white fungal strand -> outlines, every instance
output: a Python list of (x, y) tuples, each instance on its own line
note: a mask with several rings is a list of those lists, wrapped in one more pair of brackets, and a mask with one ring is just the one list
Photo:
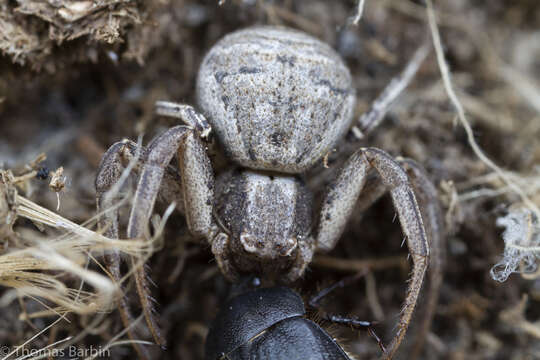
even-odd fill
[(511, 210), (506, 216), (498, 218), (496, 224), (499, 226), (506, 227), (502, 235), (505, 243), (505, 248), (502, 260), (492, 267), (491, 272), (492, 278), (497, 281), (503, 282), (513, 273), (529, 274), (534, 273), (538, 270), (538, 263), (540, 260), (540, 226), (539, 219), (528, 209), (521, 208), (516, 210)]

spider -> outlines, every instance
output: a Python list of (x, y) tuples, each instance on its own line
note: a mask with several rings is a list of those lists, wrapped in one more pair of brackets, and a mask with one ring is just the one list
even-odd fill
[[(396, 334), (387, 349), (385, 358), (391, 358), (403, 340), (420, 292), (432, 247), (434, 279), (440, 279), (439, 253), (442, 230), (435, 189), (420, 166), (410, 160), (396, 160), (382, 150), (375, 148), (361, 148), (350, 157), (328, 188), (318, 216), (313, 221), (312, 195), (300, 176), (324, 157), (351, 128), (356, 97), (349, 70), (336, 52), (328, 45), (302, 32), (282, 27), (263, 26), (249, 28), (229, 34), (212, 47), (201, 64), (197, 79), (196, 94), (199, 112), (193, 106), (161, 101), (156, 103), (156, 113), (179, 118), (183, 124), (171, 128), (155, 138), (144, 149), (127, 140), (113, 144), (103, 156), (96, 178), (98, 211), (110, 208), (113, 200), (105, 195), (118, 180), (126, 164), (139, 153), (138, 181), (127, 228), (127, 238), (143, 238), (156, 200), (175, 201), (185, 216), (189, 230), (194, 236), (206, 239), (223, 275), (232, 282), (245, 272), (290, 283), (302, 277), (315, 251), (329, 251), (336, 245), (357, 202), (365, 209), (388, 190), (391, 196), (407, 241), (413, 267)], [(392, 81), (361, 118), (356, 129), (366, 134), (379, 124), (390, 104), (408, 84), (429, 52), (429, 46), (421, 46), (402, 73)], [(163, 345), (164, 341), (152, 312), (153, 308), (143, 269), (136, 271), (135, 278), (146, 320), (156, 342)], [(214, 178), (212, 164), (205, 150), (213, 135), (224, 153), (237, 166)], [(108, 237), (118, 238), (118, 212), (104, 211), (99, 225)], [(120, 279), (119, 255), (112, 253), (105, 257), (114, 279)], [(123, 322), (128, 325), (131, 316), (125, 300), (120, 299), (120, 307)], [(382, 181), (366, 182), (372, 172)], [(176, 154), (179, 174), (170, 163)]]

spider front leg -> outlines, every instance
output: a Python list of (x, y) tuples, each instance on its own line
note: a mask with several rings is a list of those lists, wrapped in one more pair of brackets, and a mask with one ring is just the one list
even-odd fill
[(424, 312), (412, 351), (410, 355), (410, 359), (414, 359), (418, 357), (422, 349), (433, 318), (438, 301), (440, 288), (442, 284), (445, 253), (445, 233), (443, 217), (435, 186), (429, 179), (423, 167), (411, 159), (400, 159), (398, 161), (407, 172), (412, 185), (415, 191), (424, 222), (430, 248), (430, 260), (428, 277), (429, 281), (426, 300), (424, 306)]
[[(100, 163), (95, 181), (98, 216), (98, 228), (106, 236), (113, 239), (120, 239), (118, 219), (120, 201), (122, 201), (121, 190), (125, 181), (140, 173), (147, 154), (146, 149), (129, 140), (123, 140), (112, 145), (103, 156)], [(167, 199), (169, 201), (173, 200), (180, 204), (178, 208), (183, 212), (183, 200), (180, 185), (180, 176), (175, 168), (168, 166), (165, 170), (163, 181), (163, 185), (160, 189), (159, 196), (161, 200)], [(117, 284), (121, 284), (120, 257), (118, 251), (110, 251), (104, 255), (106, 265), (111, 277)], [(127, 329), (135, 321), (125, 297), (121, 296), (117, 300), (119, 313), (123, 324)], [(148, 352), (140, 345), (134, 342), (134, 347), (140, 358), (150, 358)], [(137, 340), (133, 330), (128, 330), (128, 335), (131, 340)], [(143, 270), (139, 271), (138, 277), (146, 281)], [(131, 168), (131, 171), (126, 171), (126, 168)], [(157, 335), (160, 330), (155, 330)]]
[[(429, 179), (425, 169), (414, 160), (400, 157), (397, 161), (407, 173), (415, 194), (424, 223), (430, 251), (428, 274), (428, 286), (425, 293), (425, 300), (423, 306), (423, 315), (416, 332), (414, 344), (409, 355), (410, 360), (417, 358), (422, 350), (425, 340), (433, 319), (438, 301), (440, 288), (442, 284), (445, 253), (445, 233), (443, 217), (435, 186)], [(369, 176), (358, 200), (359, 204), (355, 206), (356, 210), (362, 212), (367, 209), (387, 191), (386, 187), (380, 180), (378, 176), (373, 177)]]
[(177, 153), (180, 172), (182, 197), (184, 210), (188, 227), (192, 234), (199, 237), (207, 236), (213, 223), (212, 218), (214, 178), (209, 158), (206, 154), (204, 146), (195, 131), (185, 126), (181, 125), (172, 128), (155, 138), (148, 146), (143, 168), (140, 175), (130, 215), (127, 233), (128, 238), (136, 238), (142, 236), (147, 228), (158, 193), (162, 185), (162, 181), (167, 167), (173, 156)]
[[(127, 231), (127, 238), (144, 238), (163, 177), (165, 170), (175, 153), (177, 153), (180, 171), (186, 221), (190, 231), (194, 236), (212, 238), (213, 222), (212, 217), (214, 186), (214, 179), (210, 162), (203, 145), (198, 135), (194, 130), (184, 126), (175, 126), (154, 139), (148, 147), (145, 162), (141, 172), (130, 215)], [(160, 345), (163, 340), (153, 312), (153, 305), (142, 269), (135, 274), (136, 285), (140, 296), (145, 319), (156, 342)]]
[(413, 263), (412, 273), (400, 317), (397, 333), (387, 349), (384, 358), (391, 359), (404, 337), (417, 301), (428, 264), (429, 246), (420, 210), (412, 186), (404, 169), (386, 153), (381, 150), (373, 148), (359, 150), (351, 156), (328, 191), (321, 212), (317, 238), (317, 246), (319, 250), (328, 251), (334, 247), (343, 231), (365, 184), (369, 171), (375, 169), (390, 193), (402, 227), (407, 239), (407, 243)]
[[(213, 194), (214, 181), (211, 165), (197, 131), (192, 128), (184, 126), (176, 126), (154, 139), (146, 150), (141, 149), (139, 160), (134, 168), (140, 175), (130, 215), (127, 231), (127, 238), (141, 238), (145, 235), (156, 198), (160, 195), (170, 201), (177, 201), (180, 209), (184, 210), (189, 230), (196, 236), (206, 237), (211, 241), (216, 228), (212, 220)], [(98, 209), (105, 210), (112, 205), (112, 200), (106, 194), (120, 178), (126, 158), (134, 158), (136, 146), (131, 142), (121, 142), (112, 146), (103, 158), (96, 181), (96, 187), (98, 195)], [(164, 346), (165, 342), (153, 313), (152, 299), (149, 294), (146, 276), (142, 267), (135, 270), (135, 279), (146, 321), (156, 343)], [(109, 235), (118, 238), (118, 212), (114, 210), (105, 212), (100, 221), (100, 225)], [(177, 151), (181, 176), (177, 174), (178, 186), (172, 181), (169, 163)], [(113, 277), (119, 278), (119, 256), (113, 254), (108, 261)], [(131, 318), (127, 305), (120, 304), (121, 315), (125, 325)], [(143, 163), (141, 171), (139, 163)]]
[[(237, 280), (238, 274), (230, 258), (228, 247), (229, 237), (226, 233), (219, 231), (219, 227), (214, 222), (212, 216), (214, 196), (214, 178), (209, 158), (199, 138), (187, 139), (192, 145), (180, 147), (178, 157), (182, 174), (182, 184), (186, 210), (185, 214), (190, 232), (194, 235), (204, 237), (208, 240), (217, 263), (222, 273), (230, 280)], [(192, 106), (165, 101), (157, 101), (156, 106), (156, 114), (178, 118), (197, 133), (201, 139), (208, 140), (211, 131), (211, 127), (204, 116), (196, 111)]]
[[(142, 169), (147, 153), (147, 149), (130, 140), (126, 139), (115, 143), (111, 146), (102, 157), (97, 173), (95, 182), (98, 210), (105, 211), (100, 218), (99, 221), (103, 230), (108, 232), (111, 225), (115, 228), (110, 230), (118, 233), (118, 213), (114, 206), (116, 202), (121, 200), (120, 191), (123, 186), (120, 181), (124, 182), (128, 179), (122, 179), (122, 175), (129, 166), (132, 170), (126, 173), (127, 177), (136, 179)], [(180, 174), (176, 168), (172, 166), (167, 166), (158, 195), (158, 199), (163, 202), (177, 201), (177, 210), (184, 213), (183, 202)]]
[[(95, 181), (97, 209), (99, 215), (98, 222), (98, 228), (107, 237), (114, 239), (119, 239), (118, 211), (118, 207), (115, 203), (122, 200), (118, 195), (121, 184), (119, 184), (121, 176), (124, 171), (123, 160), (126, 149), (132, 155), (131, 151), (136, 149), (136, 143), (122, 141), (114, 144), (109, 148), (103, 156), (100, 163)], [(120, 257), (118, 251), (110, 250), (104, 257), (107, 269), (114, 282), (118, 284), (121, 284)], [(129, 306), (123, 293), (117, 300), (118, 309), (123, 324), (127, 329), (134, 321)], [(151, 357), (145, 349), (134, 341), (133, 345), (140, 358), (146, 359)], [(127, 332), (130, 340), (135, 341), (136, 337), (131, 329)], [(114, 194), (110, 192), (116, 184), (118, 184), (118, 189), (115, 189)], [(145, 149), (140, 149), (140, 153), (144, 153)]]

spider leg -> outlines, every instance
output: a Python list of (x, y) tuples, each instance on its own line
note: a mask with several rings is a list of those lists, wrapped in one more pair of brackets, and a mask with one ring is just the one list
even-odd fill
[(355, 206), (355, 211), (358, 211), (359, 214), (355, 216), (362, 216), (364, 212), (368, 210), (374, 203), (387, 193), (388, 190), (384, 183), (382, 182), (380, 177), (377, 173), (369, 172), (367, 176), (366, 180)]
[[(127, 238), (143, 238), (147, 231), (150, 217), (161, 185), (165, 170), (175, 153), (177, 153), (182, 180), (182, 189), (186, 219), (190, 232), (197, 236), (205, 236), (210, 240), (213, 227), (212, 217), (214, 180), (210, 161), (206, 154), (205, 149), (197, 133), (185, 126), (175, 126), (157, 137), (149, 144), (143, 168), (141, 172), (130, 215), (127, 230)], [(157, 343), (161, 345), (165, 343), (153, 312), (153, 304), (148, 289), (147, 280), (143, 269), (139, 269), (135, 274), (136, 285), (138, 290), (145, 318), (152, 335)]]
[(442, 212), (437, 196), (437, 191), (434, 185), (429, 179), (423, 167), (411, 159), (400, 159), (398, 161), (407, 172), (412, 185), (415, 191), (424, 222), (430, 248), (430, 259), (428, 276), (429, 284), (427, 291), (425, 307), (423, 318), (420, 325), (420, 329), (417, 333), (415, 343), (410, 358), (413, 359), (417, 358), (422, 349), (433, 318), (438, 301), (439, 293), (443, 278), (443, 270), (445, 255), (445, 233)]
[(201, 138), (207, 138), (211, 131), (211, 127), (204, 116), (196, 111), (192, 106), (188, 105), (165, 101), (156, 101), (156, 113), (159, 115), (173, 117), (180, 119), (188, 126), (198, 131)]
[(213, 222), (212, 218), (214, 179), (210, 161), (206, 154), (205, 149), (197, 133), (185, 126), (176, 126), (159, 135), (148, 145), (146, 158), (140, 176), (131, 211), (128, 227), (128, 238), (142, 236), (146, 229), (159, 191), (161, 187), (165, 171), (173, 157), (177, 152), (181, 179), (181, 192), (183, 196), (186, 220), (191, 234), (198, 236), (206, 236), (210, 231)]
[(419, 68), (427, 56), (431, 48), (429, 42), (424, 42), (417, 50), (402, 72), (391, 80), (378, 97), (372, 103), (370, 109), (361, 116), (358, 120), (358, 126), (353, 127), (353, 131), (357, 137), (362, 138), (380, 124), (386, 113), (394, 102), (403, 91), (412, 81)]
[(407, 243), (413, 263), (412, 273), (399, 321), (397, 333), (388, 348), (385, 358), (392, 358), (403, 339), (412, 316), (416, 304), (428, 263), (429, 251), (429, 246), (422, 218), (412, 186), (404, 169), (384, 151), (374, 148), (361, 149), (352, 155), (339, 173), (337, 178), (331, 185), (322, 206), (317, 237), (317, 245), (319, 250), (326, 251), (332, 249), (340, 237), (364, 186), (370, 170), (375, 169), (390, 193), (402, 227), (407, 239)]
[[(128, 238), (142, 238), (146, 231), (155, 201), (158, 197), (167, 201), (176, 201), (178, 206), (186, 215), (188, 226), (192, 233), (199, 236), (209, 233), (213, 200), (213, 176), (209, 161), (204, 151), (204, 147), (192, 130), (184, 126), (179, 126), (169, 130), (151, 142), (147, 149), (141, 148), (139, 156), (134, 167), (134, 172), (140, 174), (137, 190), (134, 198), (127, 231)], [(119, 180), (126, 164), (135, 159), (137, 145), (129, 140), (113, 144), (103, 157), (96, 180), (98, 210), (102, 211), (113, 207), (113, 199), (107, 194)], [(156, 342), (162, 346), (165, 342), (153, 313), (153, 306), (148, 287), (148, 281), (143, 267), (135, 270), (135, 280), (147, 324)], [(100, 227), (106, 231), (108, 235), (118, 239), (118, 209), (112, 208), (99, 218)], [(106, 260), (110, 272), (117, 282), (120, 278), (120, 259), (118, 253), (107, 254)], [(134, 320), (124, 299), (119, 307), (124, 326), (128, 326)], [(177, 151), (183, 180), (178, 173), (168, 164)]]
[[(107, 194), (114, 190), (115, 193), (110, 195), (118, 195), (119, 189), (114, 189), (117, 185), (123, 172), (130, 163), (134, 161), (132, 173), (128, 174), (131, 178), (136, 178), (133, 174), (138, 175), (141, 171), (146, 157), (147, 151), (145, 147), (138, 147), (137, 143), (130, 140), (125, 139), (110, 146), (110, 147), (103, 156), (99, 165), (95, 182), (98, 205), (102, 211), (112, 208), (115, 202), (111, 199), (107, 199)], [(172, 166), (167, 166), (159, 192), (158, 196), (158, 200), (166, 203), (170, 203), (171, 199), (177, 203), (176, 209), (184, 214), (184, 204), (181, 186), (181, 179), (180, 174), (176, 168)], [(108, 224), (116, 223), (117, 228), (118, 214), (112, 210), (105, 213), (101, 220), (109, 219)], [(116, 196), (118, 201), (121, 198)]]
[[(117, 199), (105, 195), (119, 180), (124, 168), (122, 165), (121, 155), (122, 149), (125, 145), (124, 142), (117, 142), (110, 147), (104, 155), (101, 160), (95, 183), (97, 196), (97, 210), (100, 215), (98, 222), (98, 228), (102, 231), (104, 235), (115, 240), (119, 238), (118, 213), (118, 208), (113, 205)], [(120, 284), (121, 280), (120, 263), (121, 260), (118, 251), (113, 250), (104, 255), (106, 266), (113, 280), (116, 284)], [(135, 320), (131, 312), (125, 296), (121, 295), (117, 300), (118, 309), (124, 327), (128, 328)], [(145, 348), (135, 342), (133, 345), (140, 359), (149, 359), (150, 356)], [(136, 337), (132, 330), (128, 330), (128, 335), (131, 341), (135, 341)]]
[[(442, 283), (444, 251), (444, 226), (441, 207), (437, 197), (437, 191), (434, 185), (429, 179), (423, 167), (412, 159), (398, 159), (398, 163), (406, 170), (415, 193), (424, 224), (430, 248), (430, 258), (428, 276), (428, 288), (426, 292), (426, 298), (423, 315), (410, 357), (412, 359), (417, 358), (422, 349), (433, 318), (438, 301), (440, 287)], [(370, 176), (376, 174), (369, 174), (355, 206), (355, 211), (358, 211), (357, 217), (369, 208), (382, 196), (386, 193), (387, 189), (378, 176)]]

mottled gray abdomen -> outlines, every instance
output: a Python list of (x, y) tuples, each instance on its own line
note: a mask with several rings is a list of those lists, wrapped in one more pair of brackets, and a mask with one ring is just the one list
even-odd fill
[(326, 44), (302, 32), (282, 27), (253, 27), (229, 34), (219, 41), (204, 58), (199, 71), (197, 83), (197, 98), (200, 108), (208, 118), (218, 138), (232, 159), (244, 167), (291, 173), (304, 172), (328, 152), (350, 127), (355, 100), (355, 92), (352, 86), (350, 72), (335, 51)]

